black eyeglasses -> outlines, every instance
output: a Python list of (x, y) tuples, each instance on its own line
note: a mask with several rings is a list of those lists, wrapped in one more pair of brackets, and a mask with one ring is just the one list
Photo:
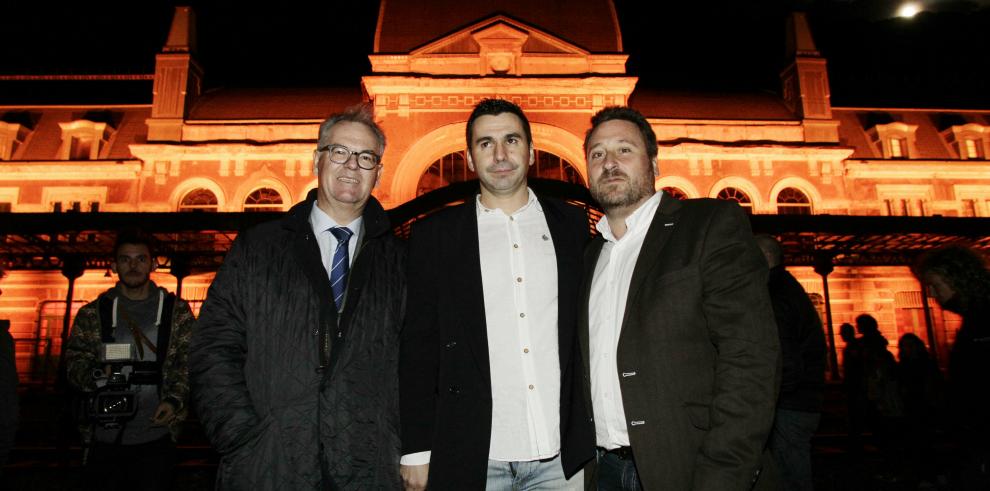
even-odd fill
[(316, 150), (323, 152), (327, 152), (329, 160), (335, 164), (344, 165), (349, 161), (352, 155), (356, 156), (356, 161), (359, 167), (366, 170), (370, 170), (374, 169), (379, 165), (380, 157), (370, 150), (360, 151), (354, 151), (343, 145), (335, 144), (329, 144)]

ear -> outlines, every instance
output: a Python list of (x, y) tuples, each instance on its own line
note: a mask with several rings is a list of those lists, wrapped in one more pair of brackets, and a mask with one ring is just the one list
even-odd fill
[(156, 257), (152, 256), (149, 258), (150, 266), (149, 273), (152, 272), (156, 271), (158, 266), (157, 259)]
[(654, 157), (651, 161), (651, 170), (653, 174), (654, 179), (656, 179), (659, 177), (658, 162), (656, 157)]
[(473, 158), (472, 157), (470, 149), (466, 150), (467, 164), (468, 167), (472, 172), (476, 172), (473, 162)]
[(319, 175), (319, 157), (320, 153), (318, 150), (314, 150), (313, 157), (313, 161), (314, 169), (313, 167), (314, 175)]
[(529, 148), (529, 166), (532, 166), (535, 162), (535, 150), (532, 144), (533, 143), (530, 143)]
[(380, 183), (383, 166), (379, 165), (376, 171), (375, 184), (374, 182), (373, 188), (377, 188), (378, 187)]
[(119, 273), (117, 267), (117, 263), (115, 259), (114, 261), (110, 263), (110, 268), (113, 273), (119, 275)]

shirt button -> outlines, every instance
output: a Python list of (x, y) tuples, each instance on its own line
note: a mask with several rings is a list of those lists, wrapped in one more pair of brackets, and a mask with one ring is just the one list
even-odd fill
[(542, 240), (547, 241), (549, 240), (549, 237), (545, 234), (542, 235)]
[(532, 384), (531, 384), (527, 387), (531, 390), (534, 390), (535, 388), (536, 387)]
[(529, 349), (528, 348), (524, 348), (523, 351), (523, 353), (527, 353), (527, 354), (529, 353)]
[(519, 284), (520, 283), (524, 280), (520, 277), (517, 277), (516, 280)]
[(517, 244), (513, 244), (513, 248), (516, 249), (520, 248), (519, 247), (519, 245)]
[(520, 313), (519, 316), (521, 318), (525, 318), (525, 313)]
[(514, 217), (512, 216), (510, 216), (509, 219), (510, 221), (514, 221)]

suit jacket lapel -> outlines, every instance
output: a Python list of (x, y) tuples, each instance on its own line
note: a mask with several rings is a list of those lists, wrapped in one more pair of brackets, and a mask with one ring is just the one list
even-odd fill
[(561, 370), (569, 366), (573, 339), (572, 327), (568, 329), (560, 329), (559, 325), (567, 319), (574, 319), (573, 315), (575, 306), (565, 300), (575, 298), (568, 294), (559, 294), (570, 288), (574, 288), (574, 282), (578, 281), (577, 272), (577, 264), (571, 264), (576, 254), (575, 250), (578, 246), (572, 237), (568, 235), (563, 219), (556, 208), (538, 197), (552, 240), (555, 256), (558, 290), (558, 350)]
[(477, 211), (474, 199), (470, 199), (460, 207), (460, 212), (451, 231), (453, 236), (449, 246), (451, 253), (448, 259), (453, 290), (456, 301), (453, 308), (462, 310), (462, 319), (466, 337), (479, 369), (484, 376), (483, 380), (487, 381), (489, 390), (491, 382), (484, 297), (479, 248)]
[(638, 256), (631, 279), (623, 317), (621, 333), (626, 333), (625, 328), (633, 302), (637, 295), (645, 279), (660, 259), (663, 249), (676, 227), (677, 217), (682, 206), (679, 201), (666, 195), (664, 195), (651, 223)]

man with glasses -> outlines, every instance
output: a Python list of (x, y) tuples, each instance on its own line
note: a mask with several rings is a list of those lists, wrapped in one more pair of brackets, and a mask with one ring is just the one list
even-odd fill
[(358, 107), (330, 117), (321, 125), (314, 160), (319, 186), (282, 218), (240, 233), (210, 288), (193, 341), (190, 365), (196, 408), (209, 439), (222, 457), (217, 477), (217, 489), (395, 489), (399, 488), (398, 377), (398, 339), (404, 309), (404, 249), (394, 235), (381, 204), (369, 194), (380, 178), (386, 138), (367, 107)]
[(592, 427), (576, 382), (580, 364), (575, 337), (582, 248), (588, 237), (588, 222), (583, 210), (534, 193), (527, 185), (527, 173), (535, 159), (529, 122), (521, 109), (507, 100), (485, 99), (475, 107), (467, 122), (467, 163), (480, 180), (479, 193), (460, 206), (448, 208), (416, 224), (410, 238), (408, 316), (403, 332), (400, 376), (402, 380), (403, 477), (407, 490), (532, 490), (584, 490), (581, 466), (594, 456)]

